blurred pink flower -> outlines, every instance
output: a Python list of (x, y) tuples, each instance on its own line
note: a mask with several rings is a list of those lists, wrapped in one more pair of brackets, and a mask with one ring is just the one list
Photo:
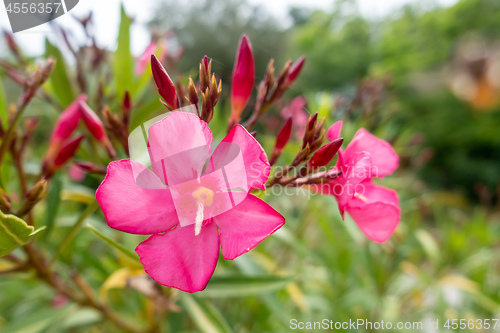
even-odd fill
[[(337, 171), (342, 172), (339, 176), (328, 183), (314, 186), (313, 189), (323, 194), (329, 194), (336, 197), (343, 218), (346, 210), (364, 234), (373, 241), (381, 243), (386, 241), (392, 234), (399, 223), (400, 217), (399, 199), (395, 191), (372, 183), (372, 178), (383, 177), (392, 173), (397, 169), (399, 162), (399, 157), (389, 143), (374, 136), (364, 129), (359, 129), (343, 153), (339, 150), (339, 155), (336, 167)], [(328, 129), (328, 139), (333, 141), (339, 139), (343, 121), (338, 121)]]
[(75, 182), (82, 182), (85, 178), (86, 173), (79, 167), (77, 165), (73, 164), (70, 164), (68, 168), (68, 174), (71, 180)]
[(139, 245), (136, 250), (147, 273), (160, 284), (189, 292), (196, 292), (204, 289), (214, 271), (219, 256), (219, 245), (225, 259), (231, 260), (252, 249), (284, 224), (284, 218), (266, 203), (250, 193), (253, 188), (265, 189), (265, 183), (269, 175), (270, 167), (264, 150), (251, 134), (243, 127), (237, 124), (211, 154), (212, 134), (206, 123), (193, 114), (182, 112), (172, 112), (166, 117), (149, 128), (148, 148), (153, 171), (130, 159), (109, 163), (106, 177), (95, 194), (110, 227), (132, 234), (154, 234)]
[(162, 40), (158, 43), (153, 41), (148, 45), (144, 51), (137, 60), (135, 68), (135, 72), (137, 76), (141, 76), (146, 70), (151, 60), (151, 55), (156, 53), (158, 56), (158, 58), (161, 63), (165, 62), (168, 50), (166, 41)]
[(302, 96), (297, 96), (288, 105), (283, 108), (281, 112), (281, 116), (287, 120), (290, 116), (293, 120), (294, 128), (294, 134), (297, 139), (301, 139), (304, 134), (304, 128), (308, 120), (309, 116), (304, 108), (307, 103), (306, 99)]

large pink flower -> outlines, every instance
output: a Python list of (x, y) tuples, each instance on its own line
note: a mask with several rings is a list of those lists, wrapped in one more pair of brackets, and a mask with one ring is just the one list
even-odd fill
[(172, 112), (166, 117), (149, 128), (148, 148), (153, 171), (130, 159), (112, 162), (108, 167), (107, 174), (96, 195), (110, 227), (133, 234), (153, 234), (135, 249), (147, 273), (159, 283), (188, 292), (196, 292), (204, 289), (215, 269), (220, 248), (225, 259), (231, 260), (249, 251), (284, 224), (284, 218), (266, 203), (250, 193), (253, 188), (264, 188), (270, 169), (266, 154), (254, 137), (242, 126), (236, 125), (211, 154), (212, 134), (206, 123), (193, 114), (182, 112)]
[[(346, 210), (364, 234), (373, 241), (381, 243), (386, 241), (392, 234), (400, 221), (400, 212), (398, 196), (393, 190), (373, 184), (372, 178), (383, 177), (390, 174), (398, 167), (399, 157), (389, 143), (374, 136), (364, 129), (359, 129), (343, 153), (339, 149), (336, 167), (337, 171), (341, 172), (340, 176), (328, 183), (315, 186), (313, 190), (336, 197), (343, 218)], [(342, 121), (338, 121), (328, 129), (328, 138), (333, 141), (339, 138), (342, 127)]]

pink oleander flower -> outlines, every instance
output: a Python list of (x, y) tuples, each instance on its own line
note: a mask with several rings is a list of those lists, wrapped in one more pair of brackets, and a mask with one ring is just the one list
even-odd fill
[(109, 226), (128, 233), (152, 235), (137, 246), (136, 251), (147, 273), (160, 284), (189, 292), (196, 292), (204, 289), (215, 269), (220, 249), (225, 259), (231, 260), (249, 251), (284, 224), (284, 218), (266, 203), (250, 193), (253, 188), (264, 189), (270, 170), (270, 166), (263, 148), (244, 127), (237, 124), (211, 153), (212, 134), (206, 123), (193, 114), (184, 112), (171, 112), (164, 119), (150, 126), (147, 146), (153, 171), (139, 163), (129, 159), (111, 162), (108, 167), (107, 175), (95, 194)]
[[(396, 191), (372, 183), (373, 178), (386, 176), (392, 173), (397, 169), (399, 162), (399, 157), (389, 143), (374, 136), (364, 129), (359, 129), (344, 152), (338, 150), (338, 159), (335, 169), (342, 174), (328, 183), (313, 186), (312, 189), (323, 194), (329, 194), (335, 196), (338, 202), (339, 209), (343, 218), (346, 211), (353, 219), (364, 234), (373, 241), (380, 243), (384, 242), (392, 235), (400, 220), (399, 200)], [(333, 141), (339, 139), (343, 121), (338, 121), (328, 129), (328, 139)]]

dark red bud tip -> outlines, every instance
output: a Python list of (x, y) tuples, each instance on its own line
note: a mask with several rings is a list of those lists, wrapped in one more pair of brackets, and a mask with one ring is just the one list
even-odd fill
[(158, 89), (160, 95), (171, 109), (173, 110), (178, 108), (178, 99), (174, 84), (166, 71), (163, 66), (153, 53), (151, 56), (151, 64), (153, 76)]
[(313, 156), (309, 162), (309, 168), (316, 168), (324, 166), (328, 164), (335, 156), (342, 145), (343, 141), (343, 138), (338, 138), (340, 139), (335, 140), (320, 148)]
[(275, 148), (279, 150), (283, 149), (288, 142), (290, 138), (292, 128), (293, 120), (292, 122), (292, 117), (289, 117), (284, 125), (280, 131), (277, 137)]
[(307, 129), (308, 131), (312, 131), (312, 130), (315, 126), (317, 120), (318, 114), (319, 113), (315, 113), (312, 117), (311, 116), (308, 123), (308, 127)]
[(129, 91), (127, 90), (125, 93), (123, 103), (123, 108), (127, 110), (130, 110), (132, 106), (131, 103), (131, 99)]
[(298, 60), (293, 63), (288, 72), (288, 79), (290, 83), (294, 82), (297, 77), (300, 73), (305, 63), (305, 59), (306, 60), (304, 56), (301, 56)]
[(202, 61), (205, 68), (208, 68), (209, 64), (207, 55), (204, 56)]
[(251, 133), (250, 131), (250, 135), (252, 135), (255, 139), (257, 135), (257, 132), (256, 131), (252, 131)]
[(84, 136), (80, 136), (70, 141), (64, 146), (62, 147), (54, 161), (54, 166), (56, 167), (60, 167), (75, 155)]

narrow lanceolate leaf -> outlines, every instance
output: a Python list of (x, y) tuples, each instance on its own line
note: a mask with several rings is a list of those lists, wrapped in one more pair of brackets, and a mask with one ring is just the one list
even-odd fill
[(192, 296), (186, 293), (184, 293), (180, 299), (180, 304), (193, 320), (201, 332), (206, 333), (233, 332), (232, 330), (220, 312), (212, 305), (205, 300)]
[(49, 237), (48, 236), (52, 230), (61, 200), (62, 183), (60, 175), (56, 174), (51, 180), (49, 184), (49, 188), (47, 194), (46, 222), (47, 230), (44, 234), (43, 238)]
[(133, 76), (133, 59), (130, 50), (130, 27), (133, 20), (129, 17), (128, 17), (122, 4), (121, 11), (121, 18), (118, 37), (118, 43), (113, 62), (114, 75), (116, 82), (116, 90), (117, 96), (123, 96), (126, 90), (131, 88)]
[(135, 253), (126, 248), (111, 238), (105, 235), (91, 225), (87, 224), (87, 228), (89, 228), (94, 235), (95, 235), (110, 246), (114, 248), (124, 255), (129, 259), (139, 263), (140, 264), (138, 257)]
[(24, 221), (18, 217), (13, 215), (5, 215), (0, 211), (0, 257), (8, 254), (15, 249), (29, 242), (29, 241), (36, 233), (42, 229), (35, 230), (34, 226), (30, 226)]
[(293, 279), (289, 277), (263, 276), (254, 277), (216, 277), (212, 278), (204, 291), (198, 293), (197, 296), (204, 297), (241, 297), (272, 292), (279, 290), (284, 289), (286, 285), (290, 283)]

